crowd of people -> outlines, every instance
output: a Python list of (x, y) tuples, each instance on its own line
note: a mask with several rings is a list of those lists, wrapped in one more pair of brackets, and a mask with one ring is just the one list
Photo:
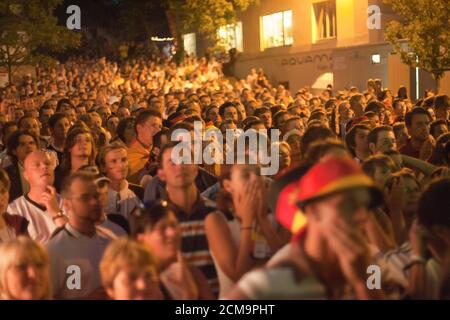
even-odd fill
[[(169, 59), (154, 56), (150, 59), (142, 57), (115, 62), (105, 59), (71, 58), (53, 68), (36, 67), (36, 76), (27, 75), (19, 82), (0, 89), (0, 123), (1, 129), (0, 180), (0, 299), (443, 299), (450, 299), (450, 108), (448, 95), (428, 93), (417, 101), (410, 98), (405, 86), (394, 92), (384, 87), (380, 79), (368, 80), (364, 91), (354, 87), (337, 91), (331, 87), (318, 93), (305, 86), (293, 94), (281, 85), (273, 86), (262, 69), (252, 69), (244, 80), (223, 76), (221, 63), (212, 58), (187, 57), (179, 66)], [(258, 132), (268, 140), (265, 151), (278, 157), (279, 168), (273, 176), (260, 174), (266, 165), (251, 155), (253, 151), (247, 147), (244, 162), (223, 161), (231, 151), (228, 143), (214, 154), (216, 163), (179, 163), (175, 150), (183, 141), (175, 137), (178, 129), (194, 134), (194, 123), (202, 123), (204, 131), (231, 132), (235, 142), (249, 132)], [(267, 130), (277, 130), (280, 139), (271, 142)]]

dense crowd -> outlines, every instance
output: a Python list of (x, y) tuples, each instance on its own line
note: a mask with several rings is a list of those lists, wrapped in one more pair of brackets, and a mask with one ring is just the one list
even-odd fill
[[(337, 91), (332, 88), (318, 92), (306, 87), (292, 93), (281, 85), (273, 86), (262, 69), (252, 69), (247, 77), (240, 80), (223, 76), (221, 63), (215, 59), (188, 57), (179, 65), (167, 58), (154, 56), (151, 60), (141, 57), (115, 62), (105, 59), (71, 58), (53, 68), (36, 67), (36, 76), (27, 75), (19, 82), (0, 89), (1, 162), (0, 177), (0, 298), (6, 299), (383, 299), (450, 298), (450, 108), (448, 96), (428, 92), (417, 102), (410, 98), (405, 86), (394, 92), (384, 87), (380, 79), (368, 80), (363, 92), (354, 87)], [(244, 162), (223, 161), (235, 147), (229, 141), (214, 152), (215, 163), (178, 163), (175, 150), (185, 141), (176, 134), (182, 129), (197, 139), (194, 130), (195, 123), (202, 123), (203, 132), (216, 131), (236, 142), (250, 132), (258, 132), (260, 141), (266, 141), (265, 151), (278, 159), (278, 171), (272, 175), (261, 174), (265, 166), (249, 147), (245, 148)], [(277, 130), (278, 139), (273, 142), (267, 130)]]

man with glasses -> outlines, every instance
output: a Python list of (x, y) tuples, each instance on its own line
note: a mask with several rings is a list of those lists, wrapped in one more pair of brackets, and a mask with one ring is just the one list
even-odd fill
[(7, 213), (21, 216), (28, 220), (28, 233), (32, 239), (41, 243), (45, 243), (49, 240), (52, 233), (58, 226), (63, 224), (67, 221), (61, 206), (61, 202), (59, 196), (53, 186), (54, 180), (54, 171), (55, 165), (48, 153), (41, 151), (33, 151), (25, 158), (24, 165), (24, 177), (28, 182), (30, 187), (29, 192), (13, 201), (8, 207)]
[(50, 257), (52, 274), (52, 282), (55, 298), (62, 299), (75, 299), (98, 298), (102, 291), (99, 269), (99, 263), (104, 251), (109, 243), (113, 238), (110, 233), (97, 225), (103, 219), (103, 210), (101, 202), (101, 196), (96, 181), (95, 175), (78, 172), (69, 176), (64, 182), (62, 188), (63, 205), (68, 215), (68, 222), (54, 232), (48, 244), (48, 249)]

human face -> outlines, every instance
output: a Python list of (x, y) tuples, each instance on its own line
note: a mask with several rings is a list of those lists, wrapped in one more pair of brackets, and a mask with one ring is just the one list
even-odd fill
[(53, 109), (49, 108), (45, 108), (47, 109), (43, 109), (41, 114), (39, 118), (42, 124), (43, 123), (47, 123), (49, 119), (54, 113)]
[(11, 298), (17, 300), (38, 300), (43, 299), (46, 292), (46, 286), (49, 282), (49, 272), (48, 267), (43, 263), (45, 262), (37, 261), (34, 263), (23, 261), (26, 259), (18, 259), (18, 261), (14, 261), (7, 269), (4, 276), (5, 278), (5, 288)]
[(290, 166), (291, 162), (290, 150), (285, 146), (282, 145), (279, 150), (279, 156), (280, 170), (281, 170)]
[(23, 162), (28, 154), (38, 149), (35, 141), (32, 136), (26, 135), (21, 135), (19, 138), (19, 142), (18, 146), (15, 151), (13, 151), (14, 155), (18, 158), (19, 163), (24, 163)]
[(148, 228), (143, 234), (138, 235), (138, 240), (148, 246), (152, 251), (157, 259), (164, 265), (176, 260), (178, 251), (180, 250), (181, 240), (179, 225), (175, 215), (171, 210), (169, 214), (160, 219), (152, 228)]
[(161, 118), (150, 116), (143, 124), (139, 124), (136, 126), (138, 139), (143, 143), (149, 146), (153, 144), (153, 136), (161, 130), (162, 126), (162, 122)]
[(406, 106), (405, 102), (401, 101), (402, 102), (399, 102), (395, 105), (394, 110), (395, 115), (399, 117), (404, 117), (406, 113)]
[(159, 284), (156, 272), (155, 270), (148, 268), (140, 270), (134, 266), (129, 266), (128, 268), (120, 270), (113, 280), (112, 287), (107, 289), (107, 291), (111, 298), (115, 300), (162, 300), (163, 296), (160, 290)]
[(408, 129), (409, 134), (413, 140), (424, 142), (429, 136), (429, 128), (430, 120), (428, 116), (424, 114), (417, 114), (412, 117), (411, 125)]
[(97, 111), (101, 118), (103, 123), (107, 121), (106, 120), (111, 114), (111, 110), (107, 107), (101, 107), (103, 108), (99, 108)]
[(370, 202), (370, 194), (368, 189), (361, 187), (338, 193), (327, 197), (311, 204), (311, 209), (316, 213), (312, 216), (314, 221), (319, 222), (322, 228), (326, 227), (326, 223), (333, 223), (336, 221), (345, 221), (350, 227), (354, 227), (362, 230), (368, 218), (368, 206)]
[(358, 129), (356, 130), (355, 139), (355, 150), (358, 150), (358, 152), (368, 152), (369, 150), (368, 138), (369, 130), (362, 129)]
[(288, 132), (294, 129), (298, 130), (303, 134), (305, 130), (303, 122), (302, 123), (301, 119), (293, 119), (288, 122), (287, 123), (285, 130), (285, 132)]
[(120, 120), (121, 119), (126, 118), (130, 116), (130, 112), (128, 108), (122, 107), (118, 109), (118, 113), (117, 114)]
[(108, 152), (105, 156), (104, 163), (105, 161), (104, 170), (107, 177), (113, 181), (121, 181), (127, 178), (128, 170), (128, 157), (127, 150), (123, 149), (115, 149)]
[(388, 179), (392, 174), (392, 170), (389, 167), (385, 166), (379, 166), (375, 168), (374, 176), (373, 178), (375, 182), (380, 188), (384, 188), (385, 184)]
[(448, 127), (444, 124), (440, 124), (442, 125), (435, 126), (432, 134), (435, 139), (436, 139), (441, 135), (448, 132)]
[(409, 177), (404, 178), (405, 192), (405, 198), (406, 200), (404, 206), (404, 212), (407, 214), (414, 214), (417, 212), (418, 206), (418, 202), (420, 197), (420, 193), (421, 193), (420, 187), (415, 180)]
[(234, 107), (227, 107), (224, 111), (224, 120), (232, 119), (236, 124), (238, 121), (238, 113), (236, 108)]
[(246, 111), (243, 105), (239, 103), (237, 105), (238, 115), (239, 121), (241, 121), (245, 119), (246, 117)]
[(382, 153), (393, 150), (397, 150), (397, 146), (395, 136), (393, 132), (391, 131), (382, 131), (378, 133), (378, 137), (377, 142), (375, 147), (372, 151), (375, 153)]
[(70, 109), (65, 112), (65, 113), (69, 118), (72, 123), (74, 123), (77, 119), (77, 114), (75, 109), (74, 108), (70, 108)]
[(278, 118), (277, 128), (282, 129), (285, 124), (288, 119), (290, 119), (290, 115), (288, 114), (286, 114)]
[(270, 129), (272, 126), (272, 116), (271, 112), (266, 112), (262, 114), (258, 117), (264, 122), (266, 129)]
[(117, 126), (119, 122), (119, 118), (117, 117), (111, 117), (113, 118), (109, 118), (109, 120), (107, 122), (107, 128), (109, 132), (110, 132), (112, 136), (115, 136), (117, 128)]
[(75, 139), (75, 143), (74, 145), (70, 150), (70, 152), (72, 156), (83, 157), (89, 157), (92, 153), (93, 143), (91, 134), (87, 133), (82, 133), (78, 135), (77, 135)]
[(219, 109), (215, 107), (213, 108), (212, 108), (208, 111), (208, 115), (207, 116), (210, 120), (214, 122), (214, 123), (219, 122), (221, 121), (219, 113)]
[(230, 180), (225, 180), (228, 182), (224, 184), (227, 191), (232, 195), (233, 199), (237, 199), (241, 191), (244, 190), (246, 184), (249, 180), (252, 174), (253, 173), (259, 175), (260, 170), (258, 165), (240, 164), (234, 164), (231, 170)]
[(61, 140), (61, 141), (65, 140), (66, 137), (71, 125), (69, 119), (66, 117), (64, 117), (59, 120), (56, 123), (54, 127), (53, 132), (55, 139)]
[[(187, 188), (193, 185), (198, 172), (198, 167), (194, 164), (188, 164), (176, 163), (178, 159), (172, 159), (172, 151), (175, 149), (166, 149), (162, 157), (162, 167), (158, 173), (163, 181), (166, 181), (167, 187), (178, 188)], [(174, 151), (174, 158), (179, 156)]]
[(380, 120), (378, 115), (375, 115), (373, 116), (369, 119), (371, 126), (372, 129), (377, 127), (380, 126)]
[(98, 187), (93, 181), (85, 181), (80, 179), (76, 179), (72, 183), (70, 190), (70, 197), (63, 200), (66, 209), (69, 213), (69, 220), (72, 225), (87, 224), (85, 223), (95, 224), (100, 221), (103, 216), (103, 210), (101, 203), (101, 199)]
[(300, 140), (301, 142), (301, 137), (298, 135), (291, 135), (287, 140), (288, 143), (291, 149), (291, 158), (293, 158), (295, 156), (299, 156), (301, 153), (301, 145)]
[(21, 125), (19, 129), (22, 130), (26, 130), (32, 133), (37, 137), (41, 136), (40, 135), (40, 129), (38, 121), (36, 119), (29, 117), (31, 118), (26, 118), (21, 121)]
[(436, 110), (436, 119), (450, 120), (450, 107), (442, 107), (437, 109)]
[(24, 178), (29, 182), (31, 187), (38, 186), (42, 188), (53, 185), (54, 181), (54, 171), (55, 165), (52, 161), (47, 153), (41, 152), (34, 152), (29, 155), (26, 159), (24, 165)]
[(200, 102), (204, 109), (205, 108), (211, 103), (211, 100), (209, 96), (203, 96), (200, 98)]
[(96, 112), (92, 112), (91, 114), (90, 112), (90, 117), (93, 121), (96, 126), (98, 127), (102, 127), (102, 120), (101, 116), (97, 113)]
[(85, 115), (87, 112), (85, 107), (83, 106), (79, 106), (81, 107), (77, 107), (77, 114), (80, 115)]

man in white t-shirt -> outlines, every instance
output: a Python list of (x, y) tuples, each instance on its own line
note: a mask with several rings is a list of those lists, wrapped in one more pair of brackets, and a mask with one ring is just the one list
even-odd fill
[(63, 204), (68, 216), (68, 223), (56, 230), (48, 244), (51, 266), (52, 285), (56, 299), (80, 299), (95, 298), (101, 296), (101, 280), (99, 270), (99, 264), (104, 251), (109, 243), (113, 238), (111, 233), (106, 232), (104, 228), (98, 227), (97, 223), (102, 219), (103, 213), (98, 187), (95, 183), (95, 176), (82, 173), (75, 173), (67, 178), (64, 183), (62, 189)]
[(10, 203), (6, 211), (10, 214), (17, 215), (25, 218), (29, 222), (28, 227), (28, 233), (33, 240), (42, 243), (46, 243), (55, 229), (60, 225), (63, 225), (67, 220), (62, 209), (60, 198), (53, 186), (54, 178), (54, 163), (46, 152), (40, 151), (32, 151), (26, 158), (24, 162), (24, 177), (28, 182), (30, 186), (29, 192)]
[(131, 213), (135, 208), (141, 206), (141, 202), (138, 197), (133, 191), (129, 189), (129, 184), (126, 179), (128, 174), (128, 169), (129, 165), (128, 158), (128, 154), (126, 146), (119, 142), (114, 142), (101, 149), (97, 159), (99, 164), (100, 169), (110, 181), (109, 182), (107, 202), (105, 210), (108, 215), (115, 214), (121, 215), (128, 220)]

